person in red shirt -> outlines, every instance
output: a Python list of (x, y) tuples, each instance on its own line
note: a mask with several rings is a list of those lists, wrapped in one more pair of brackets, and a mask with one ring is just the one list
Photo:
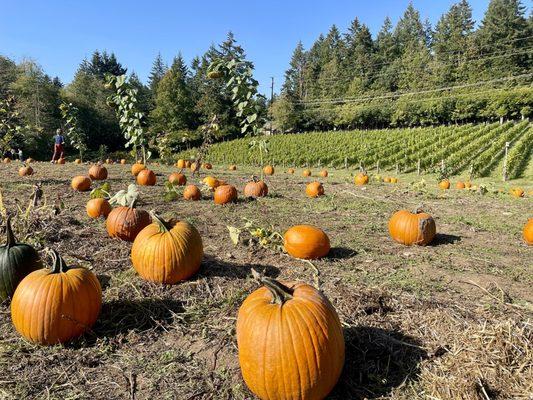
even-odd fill
[(58, 159), (60, 159), (64, 157), (64, 144), (65, 144), (63, 135), (61, 133), (61, 129), (57, 129), (56, 131), (56, 135), (54, 137), (54, 151), (51, 163), (53, 163)]

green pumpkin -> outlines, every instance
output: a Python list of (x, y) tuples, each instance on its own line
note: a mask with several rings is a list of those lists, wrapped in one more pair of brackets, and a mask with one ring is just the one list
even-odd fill
[(12, 297), (17, 286), (24, 277), (30, 273), (42, 267), (38, 252), (32, 246), (25, 244), (17, 243), (12, 230), (10, 217), (8, 217), (6, 223), (6, 229), (7, 239), (6, 244), (0, 247), (0, 302)]

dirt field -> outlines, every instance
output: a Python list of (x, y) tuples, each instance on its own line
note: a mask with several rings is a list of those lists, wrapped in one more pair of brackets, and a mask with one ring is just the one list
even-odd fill
[[(0, 165), (0, 185), (6, 209), (15, 213), (18, 204), (24, 214), (35, 182), (42, 181), (46, 204), (32, 211), (27, 221), (14, 226), (20, 240), (30, 231), (34, 232), (26, 239), (40, 249), (48, 245), (57, 249), (67, 261), (93, 269), (102, 284), (104, 302), (101, 315), (92, 332), (67, 346), (41, 347), (24, 342), (10, 323), (9, 304), (0, 305), (0, 399), (254, 399), (242, 381), (238, 364), (235, 331), (236, 313), (244, 298), (257, 287), (250, 274), (251, 267), (281, 279), (316, 282), (336, 307), (345, 329), (346, 363), (342, 377), (329, 399), (533, 399), (533, 289), (533, 248), (522, 242), (522, 229), (533, 209), (533, 195), (518, 200), (507, 194), (510, 185), (496, 184), (507, 193), (481, 195), (460, 190), (437, 191), (435, 179), (427, 176), (428, 189), (417, 189), (408, 182), (421, 180), (415, 176), (400, 176), (400, 184), (372, 183), (365, 188), (354, 187), (349, 172), (330, 170), (330, 178), (323, 179), (327, 196), (317, 199), (305, 198), (305, 183), (311, 178), (302, 178), (299, 170), (292, 176), (280, 171), (267, 180), (271, 194), (267, 198), (218, 207), (209, 198), (196, 203), (162, 201), (163, 183), (172, 167), (152, 167), (159, 175), (156, 187), (142, 188), (140, 207), (191, 221), (202, 234), (205, 256), (199, 275), (187, 282), (165, 288), (142, 281), (133, 271), (129, 258), (130, 244), (107, 238), (104, 221), (88, 219), (84, 207), (89, 195), (70, 190), (70, 178), (87, 172), (88, 166), (35, 163), (35, 176), (22, 179), (17, 174), (18, 165)], [(291, 226), (305, 222), (319, 226), (329, 235), (333, 248), (329, 257), (313, 263), (320, 275), (310, 265), (275, 251), (241, 244), (236, 247), (230, 241), (227, 226), (243, 226), (243, 216), (282, 233)], [(435, 217), (439, 234), (433, 246), (413, 248), (401, 246), (388, 239), (387, 220), (399, 208), (412, 209), (421, 204)], [(237, 186), (240, 191), (253, 172), (249, 167), (230, 172), (215, 165), (213, 174)], [(133, 181), (128, 166), (108, 166), (112, 191), (124, 188)], [(518, 183), (531, 193), (533, 182), (524, 180)], [(54, 204), (60, 209), (54, 216)]]

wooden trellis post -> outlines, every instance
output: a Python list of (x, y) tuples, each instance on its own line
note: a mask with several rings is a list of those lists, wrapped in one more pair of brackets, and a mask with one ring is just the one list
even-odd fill
[(509, 147), (510, 143), (508, 142), (506, 142), (504, 152), (505, 150), (503, 165), (503, 180), (504, 182), (507, 181), (507, 174), (508, 152)]
[(417, 174), (419, 177), (421, 170), (420, 172), (421, 168), (421, 161), (422, 160), (418, 159), (417, 166)]
[(347, 169), (348, 169), (348, 165), (347, 158), (346, 156), (344, 159), (344, 168)]
[(378, 158), (376, 165), (376, 174), (379, 174), (380, 172), (380, 161)]

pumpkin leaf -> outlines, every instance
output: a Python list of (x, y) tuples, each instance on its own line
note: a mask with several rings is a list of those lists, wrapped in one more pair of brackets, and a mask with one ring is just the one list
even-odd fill
[(239, 242), (239, 239), (241, 231), (239, 228), (228, 226), (227, 227), (229, 231), (230, 238), (232, 242), (235, 246), (237, 246)]
[(117, 205), (131, 207), (135, 200), (137, 200), (139, 196), (139, 190), (135, 184), (130, 184), (127, 190), (121, 190), (117, 192), (114, 196), (109, 199), (110, 205)]

